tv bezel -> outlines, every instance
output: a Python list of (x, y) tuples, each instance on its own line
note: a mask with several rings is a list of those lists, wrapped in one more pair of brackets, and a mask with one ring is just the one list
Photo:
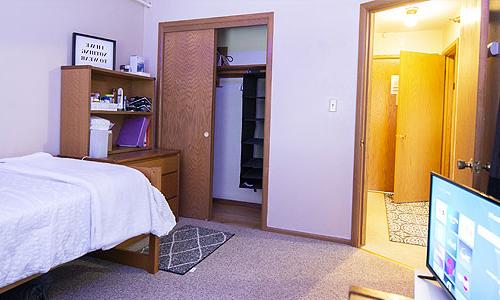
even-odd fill
[(455, 182), (435, 172), (431, 172), (430, 175), (429, 205), (428, 224), (426, 258), (426, 267), (432, 274), (436, 279), (436, 280), (445, 291), (446, 293), (451, 299), (456, 300), (456, 298), (448, 289), (444, 283), (439, 277), (429, 263), (430, 239), (431, 221), (432, 207), (431, 203), (432, 199), (433, 183), (433, 177), (436, 177), (445, 181), (459, 188), (469, 192), (482, 198), (500, 207), (500, 200), (474, 189), (461, 184)]

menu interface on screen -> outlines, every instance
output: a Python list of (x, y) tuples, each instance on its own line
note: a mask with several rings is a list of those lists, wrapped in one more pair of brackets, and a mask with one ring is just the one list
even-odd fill
[(434, 272), (442, 283), (457, 300), (468, 299), (500, 299), (500, 209), (498, 203), (493, 202), (482, 196), (433, 175), (431, 197), (429, 238), (427, 264)]

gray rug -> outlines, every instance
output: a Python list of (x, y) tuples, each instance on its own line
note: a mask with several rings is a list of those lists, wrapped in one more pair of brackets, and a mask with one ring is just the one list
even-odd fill
[[(186, 225), (172, 231), (167, 235), (160, 237), (160, 254), (159, 269), (170, 272), (183, 275), (194, 267), (232, 237), (235, 234), (190, 225)], [(141, 250), (142, 253), (149, 251), (147, 246)]]
[(429, 210), (429, 203), (425, 201), (421, 202), (395, 203), (393, 200), (393, 193), (385, 193), (385, 202), (388, 224), (389, 237), (390, 241), (427, 247), (428, 222)]

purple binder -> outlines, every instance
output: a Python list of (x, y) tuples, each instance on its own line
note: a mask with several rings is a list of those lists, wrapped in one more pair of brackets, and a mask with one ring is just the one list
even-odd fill
[(145, 137), (149, 123), (149, 119), (146, 117), (131, 117), (124, 120), (117, 142), (117, 146), (134, 147), (144, 147), (144, 143)]

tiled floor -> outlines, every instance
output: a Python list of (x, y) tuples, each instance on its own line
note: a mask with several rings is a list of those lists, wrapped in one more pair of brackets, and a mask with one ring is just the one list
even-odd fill
[(367, 207), (366, 241), (366, 243), (363, 249), (387, 258), (414, 269), (418, 269), (425, 268), (426, 251), (425, 247), (393, 242), (389, 241), (386, 212), (384, 201), (384, 194), (379, 192), (368, 192)]

